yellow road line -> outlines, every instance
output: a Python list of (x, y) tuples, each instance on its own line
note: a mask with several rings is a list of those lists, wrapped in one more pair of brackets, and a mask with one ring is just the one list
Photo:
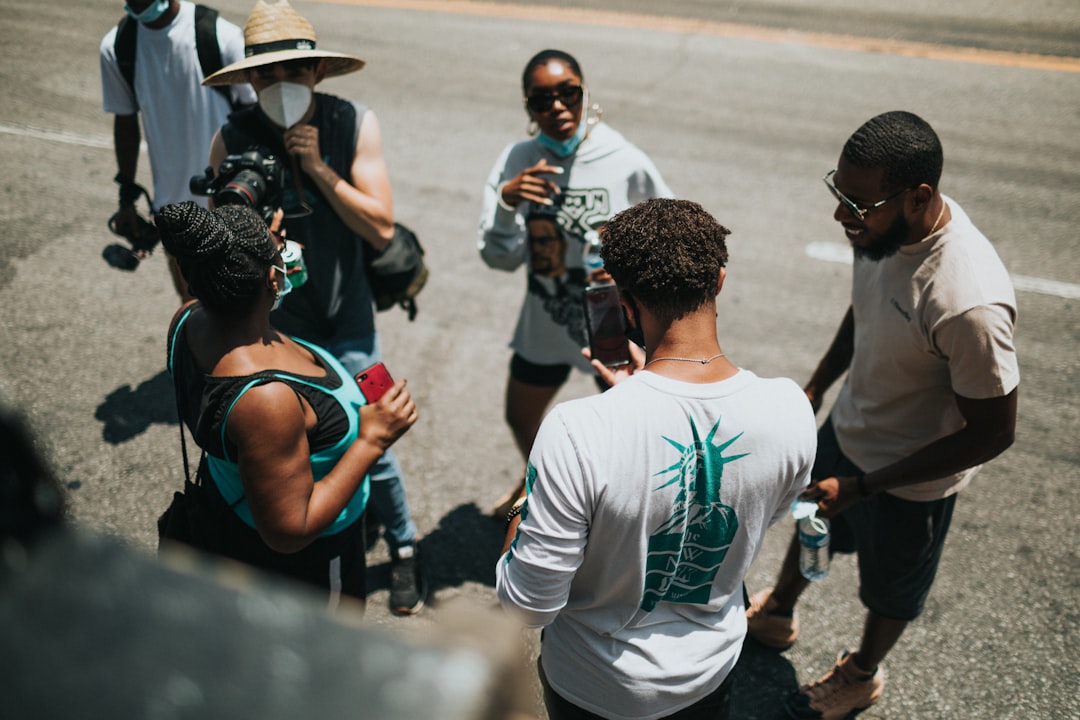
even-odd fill
[(325, 3), (525, 20), (548, 21), (715, 36), (808, 46), (859, 52), (896, 55), (959, 62), (1052, 71), (1080, 73), (1080, 58), (992, 50), (909, 41), (788, 30), (705, 20), (576, 8), (558, 8), (460, 0), (316, 0)]

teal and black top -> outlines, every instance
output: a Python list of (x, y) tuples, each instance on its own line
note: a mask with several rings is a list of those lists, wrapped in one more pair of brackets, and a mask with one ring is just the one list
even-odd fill
[[(209, 474), (223, 498), (246, 524), (254, 528), (254, 521), (246, 501), (237, 463), (237, 449), (228, 439), (226, 429), (229, 415), (239, 398), (251, 388), (270, 382), (283, 382), (311, 405), (318, 419), (315, 427), (308, 435), (313, 479), (317, 482), (330, 472), (358, 435), (360, 422), (358, 408), (367, 403), (349, 373), (332, 355), (316, 345), (294, 338), (299, 343), (310, 350), (316, 362), (325, 372), (320, 376), (304, 376), (277, 370), (266, 370), (249, 376), (221, 377), (207, 375), (198, 370), (185, 338), (184, 325), (197, 303), (177, 319), (168, 343), (168, 368), (173, 377), (184, 422), (200, 447), (206, 452)], [(366, 478), (339, 516), (321, 536), (329, 536), (340, 532), (360, 519), (366, 507), (370, 480)]]

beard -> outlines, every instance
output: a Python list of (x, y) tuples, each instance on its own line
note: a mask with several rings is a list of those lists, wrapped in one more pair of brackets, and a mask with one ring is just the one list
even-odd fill
[(910, 225), (903, 215), (899, 215), (889, 228), (882, 233), (879, 238), (867, 246), (852, 246), (856, 257), (876, 262), (892, 256), (897, 253), (910, 232)]

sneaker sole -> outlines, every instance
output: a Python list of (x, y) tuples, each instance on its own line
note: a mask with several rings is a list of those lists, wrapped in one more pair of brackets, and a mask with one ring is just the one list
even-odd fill
[(390, 606), (391, 613), (397, 616), (410, 616), (418, 614), (424, 608), (426, 599), (428, 594), (428, 588), (426, 579), (423, 579), (421, 585), (418, 602), (412, 607), (397, 606), (399, 607)]

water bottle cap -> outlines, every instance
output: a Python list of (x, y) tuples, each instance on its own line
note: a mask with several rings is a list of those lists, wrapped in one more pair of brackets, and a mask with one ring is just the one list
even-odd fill
[(283, 261), (287, 263), (296, 262), (302, 255), (302, 250), (299, 244), (290, 240), (285, 240), (285, 246), (281, 252)]
[(795, 499), (791, 505), (791, 512), (794, 519), (798, 520), (806, 518), (812, 518), (816, 516), (818, 508), (817, 503)]

